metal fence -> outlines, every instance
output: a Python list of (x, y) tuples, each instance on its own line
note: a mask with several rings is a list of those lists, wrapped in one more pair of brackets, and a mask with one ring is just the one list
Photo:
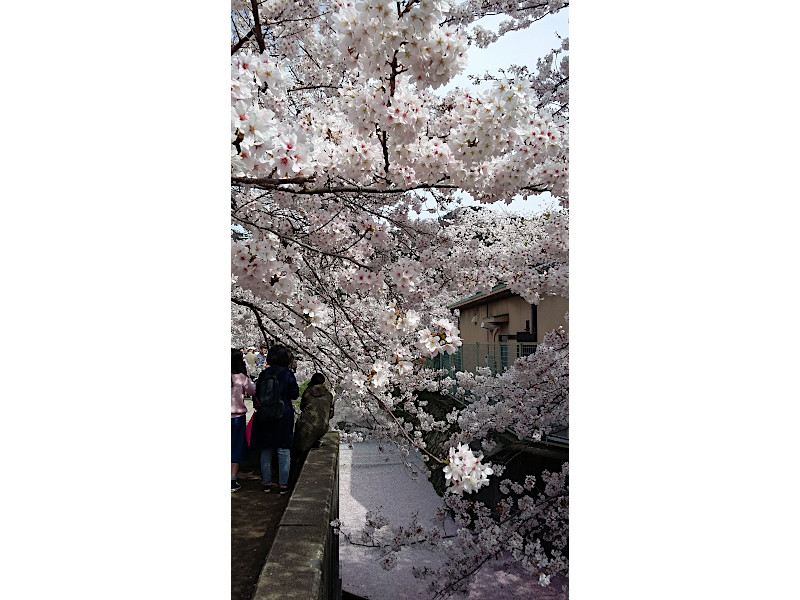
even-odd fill
[(488, 367), (493, 374), (503, 373), (518, 358), (530, 355), (535, 352), (537, 344), (533, 342), (509, 342), (492, 344), (486, 343), (473, 343), (463, 344), (456, 353), (449, 355), (440, 355), (426, 362), (426, 366), (433, 369), (445, 369), (451, 373), (461, 371), (474, 372), (477, 367)]

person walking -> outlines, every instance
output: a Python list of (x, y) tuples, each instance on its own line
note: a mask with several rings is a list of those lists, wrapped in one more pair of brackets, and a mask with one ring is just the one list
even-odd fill
[(255, 351), (255, 347), (251, 346), (252, 347), (248, 347), (247, 352), (244, 357), (247, 367), (247, 374), (254, 377), (256, 373), (256, 367), (255, 362), (256, 358)]
[(295, 432), (292, 449), (291, 483), (292, 487), (299, 477), (299, 472), (303, 465), (310, 449), (319, 446), (319, 441), (329, 429), (329, 421), (333, 414), (333, 396), (326, 384), (326, 377), (321, 373), (315, 373), (311, 378), (307, 387), (303, 393), (300, 405), (301, 414), (295, 426)]
[(255, 386), (247, 373), (247, 368), (243, 357), (239, 349), (231, 348), (231, 470), (231, 491), (235, 492), (242, 486), (237, 480), (239, 465), (246, 460), (247, 454), (246, 429), (246, 415), (247, 409), (243, 399), (245, 394), (252, 396), (255, 392)]
[(289, 493), (288, 485), (294, 424), (294, 409), (291, 401), (299, 397), (299, 388), (293, 372), (289, 368), (293, 358), (292, 354), (286, 346), (278, 345), (269, 349), (266, 359), (269, 366), (261, 374), (256, 384), (256, 393), (254, 404), (257, 414), (258, 408), (259, 387), (266, 378), (273, 376), (277, 379), (284, 404), (284, 411), (279, 419), (269, 422), (264, 422), (254, 415), (251, 433), (251, 446), (260, 448), (260, 458), (263, 488), (265, 492), (271, 492), (272, 482), (272, 462), (273, 452), (277, 452), (278, 460), (278, 479), (280, 494)]

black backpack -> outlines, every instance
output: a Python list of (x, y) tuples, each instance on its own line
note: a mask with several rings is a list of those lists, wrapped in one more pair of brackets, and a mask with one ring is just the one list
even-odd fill
[(282, 370), (269, 372), (265, 370), (259, 376), (256, 383), (255, 406), (256, 411), (254, 417), (262, 423), (271, 423), (280, 420), (284, 413), (285, 407), (285, 402), (278, 376), (282, 373), (284, 369), (280, 369)]

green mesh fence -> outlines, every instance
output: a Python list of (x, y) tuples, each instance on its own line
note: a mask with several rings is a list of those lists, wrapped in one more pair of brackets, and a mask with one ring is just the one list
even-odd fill
[(515, 343), (511, 342), (498, 344), (480, 343), (463, 344), (456, 353), (449, 355), (440, 355), (426, 361), (426, 367), (437, 370), (444, 369), (451, 375), (459, 371), (475, 372), (477, 367), (488, 367), (493, 374), (501, 373), (510, 366), (517, 358), (527, 356), (535, 352), (537, 343)]

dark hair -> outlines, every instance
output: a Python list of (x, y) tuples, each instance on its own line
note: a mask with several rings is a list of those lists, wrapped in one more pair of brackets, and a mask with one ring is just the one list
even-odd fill
[(292, 361), (292, 353), (286, 346), (280, 345), (270, 347), (266, 359), (268, 364), (271, 366), (275, 366), (288, 367)]
[(325, 382), (325, 376), (321, 373), (315, 373), (311, 378), (309, 382), (309, 386), (317, 385), (322, 384)]
[(243, 374), (247, 375), (247, 370), (244, 358), (240, 350), (236, 348), (231, 348), (231, 374)]

